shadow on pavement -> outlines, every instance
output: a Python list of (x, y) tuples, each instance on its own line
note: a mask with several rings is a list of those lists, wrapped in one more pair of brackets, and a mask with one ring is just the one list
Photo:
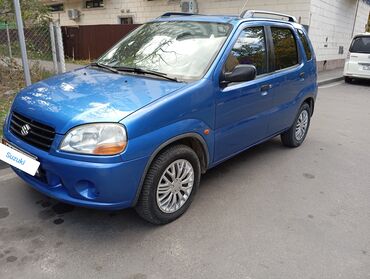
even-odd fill
[(360, 79), (353, 79), (351, 83), (350, 83), (351, 85), (360, 86), (368, 86), (369, 88), (370, 84), (370, 80)]

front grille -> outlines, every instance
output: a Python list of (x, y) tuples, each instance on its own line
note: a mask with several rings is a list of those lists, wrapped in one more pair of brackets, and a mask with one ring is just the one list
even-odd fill
[[(13, 112), (11, 117), (10, 128), (11, 132), (19, 138), (24, 141), (36, 147), (46, 151), (49, 151), (55, 136), (55, 131), (52, 127), (45, 125), (14, 112)], [(29, 129), (24, 129), (27, 124)], [(24, 133), (25, 130), (27, 130), (28, 134)], [(22, 132), (22, 127), (23, 128), (23, 135)]]

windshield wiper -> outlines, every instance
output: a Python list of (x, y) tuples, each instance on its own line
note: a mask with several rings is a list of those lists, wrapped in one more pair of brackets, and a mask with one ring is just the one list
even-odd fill
[(168, 75), (164, 73), (159, 72), (150, 70), (146, 70), (141, 68), (132, 67), (120, 66), (115, 66), (111, 68), (119, 71), (130, 72), (140, 74), (147, 74), (152, 75), (163, 78), (169, 80), (177, 82), (179, 82), (180, 81), (176, 78), (168, 77)]
[(100, 62), (94, 62), (88, 65), (90, 66), (97, 67), (108, 70), (117, 74), (119, 74), (119, 70), (116, 69), (107, 65), (99, 63)]

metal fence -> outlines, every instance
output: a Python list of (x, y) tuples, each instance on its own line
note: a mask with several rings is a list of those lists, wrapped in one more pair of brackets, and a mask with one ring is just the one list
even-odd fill
[(73, 60), (93, 60), (98, 58), (125, 36), (139, 26), (139, 24), (111, 25), (106, 24), (104, 25), (96, 25), (74, 26), (62, 27), (62, 32), (64, 39), (64, 49), (66, 57), (67, 57)]
[[(42, 22), (44, 23), (30, 24), (25, 23), (24, 28), (24, 33), (29, 69), (35, 64), (37, 64), (45, 70), (54, 73), (60, 73), (65, 72), (64, 53), (61, 29), (58, 23), (54, 22)], [(14, 21), (13, 23), (0, 22), (0, 62), (10, 67), (22, 67), (21, 55), (22, 56), (17, 26)]]

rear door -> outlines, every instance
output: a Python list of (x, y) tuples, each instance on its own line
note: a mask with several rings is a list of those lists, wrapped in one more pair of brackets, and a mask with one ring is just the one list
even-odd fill
[(280, 133), (290, 127), (293, 123), (299, 106), (300, 98), (304, 93), (305, 88), (310, 82), (308, 78), (310, 69), (306, 65), (299, 41), (298, 35), (295, 29), (291, 24), (278, 23), (270, 25), (270, 33), (272, 49), (272, 61), (274, 69), (274, 73), (271, 80), (273, 99), (274, 112), (271, 116), (269, 131), (271, 135)]

